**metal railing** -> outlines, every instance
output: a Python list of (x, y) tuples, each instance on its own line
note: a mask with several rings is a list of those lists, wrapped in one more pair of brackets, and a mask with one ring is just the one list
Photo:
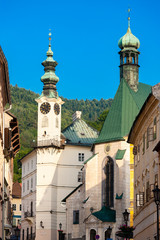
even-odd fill
[(24, 212), (24, 218), (31, 217), (33, 217), (33, 212), (26, 211), (28, 212)]
[(60, 141), (53, 139), (47, 139), (49, 140), (44, 140), (36, 141), (32, 142), (31, 145), (33, 147), (37, 147), (52, 146), (52, 145), (55, 146), (60, 147), (61, 145), (61, 141)]
[(30, 234), (29, 233), (28, 239), (26, 237), (26, 240), (31, 240), (35, 240), (36, 234), (34, 233)]

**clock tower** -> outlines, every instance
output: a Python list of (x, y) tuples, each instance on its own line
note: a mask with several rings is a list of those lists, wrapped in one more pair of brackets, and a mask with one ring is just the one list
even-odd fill
[(53, 53), (51, 49), (51, 33), (49, 33), (49, 48), (47, 52), (47, 59), (41, 63), (43, 64), (45, 73), (41, 78), (41, 80), (44, 84), (43, 89), (41, 96), (37, 99), (36, 100), (38, 104), (38, 129), (37, 142), (41, 145), (42, 143), (48, 145), (60, 145), (61, 125), (61, 106), (63, 102), (59, 96), (56, 87), (56, 85), (59, 80), (55, 73), (55, 67), (56, 67), (58, 63), (53, 59)]

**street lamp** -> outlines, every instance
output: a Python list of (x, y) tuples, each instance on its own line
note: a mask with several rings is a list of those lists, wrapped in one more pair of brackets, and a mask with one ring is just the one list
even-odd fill
[(154, 194), (154, 198), (157, 208), (157, 240), (159, 240), (159, 210), (160, 196), (160, 188), (159, 190), (158, 186), (157, 184), (153, 190), (152, 190)]
[(17, 226), (14, 231), (15, 231), (15, 235), (17, 239), (18, 240), (20, 236), (20, 229), (17, 227), (19, 226)]
[(127, 227), (127, 223), (129, 219), (129, 214), (131, 213), (127, 212), (127, 209), (125, 209), (125, 212), (123, 212), (124, 221), (126, 224)]
[(59, 240), (62, 240), (62, 236), (63, 230), (61, 230), (62, 228), (62, 223), (60, 223), (59, 226), (59, 231), (58, 229), (59, 235)]

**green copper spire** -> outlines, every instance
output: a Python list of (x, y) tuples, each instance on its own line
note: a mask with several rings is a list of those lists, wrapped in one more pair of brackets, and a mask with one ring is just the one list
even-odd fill
[(58, 94), (56, 89), (56, 85), (59, 80), (55, 73), (55, 67), (56, 67), (58, 63), (53, 59), (53, 53), (51, 49), (51, 32), (49, 32), (49, 46), (46, 56), (47, 54), (47, 59), (41, 63), (44, 67), (45, 74), (41, 77), (41, 81), (42, 81), (44, 85), (43, 87), (43, 91), (41, 95), (41, 97), (44, 96), (52, 98), (58, 98)]
[(132, 47), (136, 49), (138, 49), (140, 47), (140, 43), (139, 39), (132, 34), (130, 26), (130, 9), (128, 9), (128, 26), (127, 33), (122, 37), (121, 38), (118, 43), (119, 48), (123, 49), (125, 48)]

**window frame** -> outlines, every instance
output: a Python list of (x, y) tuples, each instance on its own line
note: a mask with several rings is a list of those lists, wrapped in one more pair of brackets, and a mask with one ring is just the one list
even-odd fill
[(73, 224), (79, 224), (79, 210), (73, 210)]

